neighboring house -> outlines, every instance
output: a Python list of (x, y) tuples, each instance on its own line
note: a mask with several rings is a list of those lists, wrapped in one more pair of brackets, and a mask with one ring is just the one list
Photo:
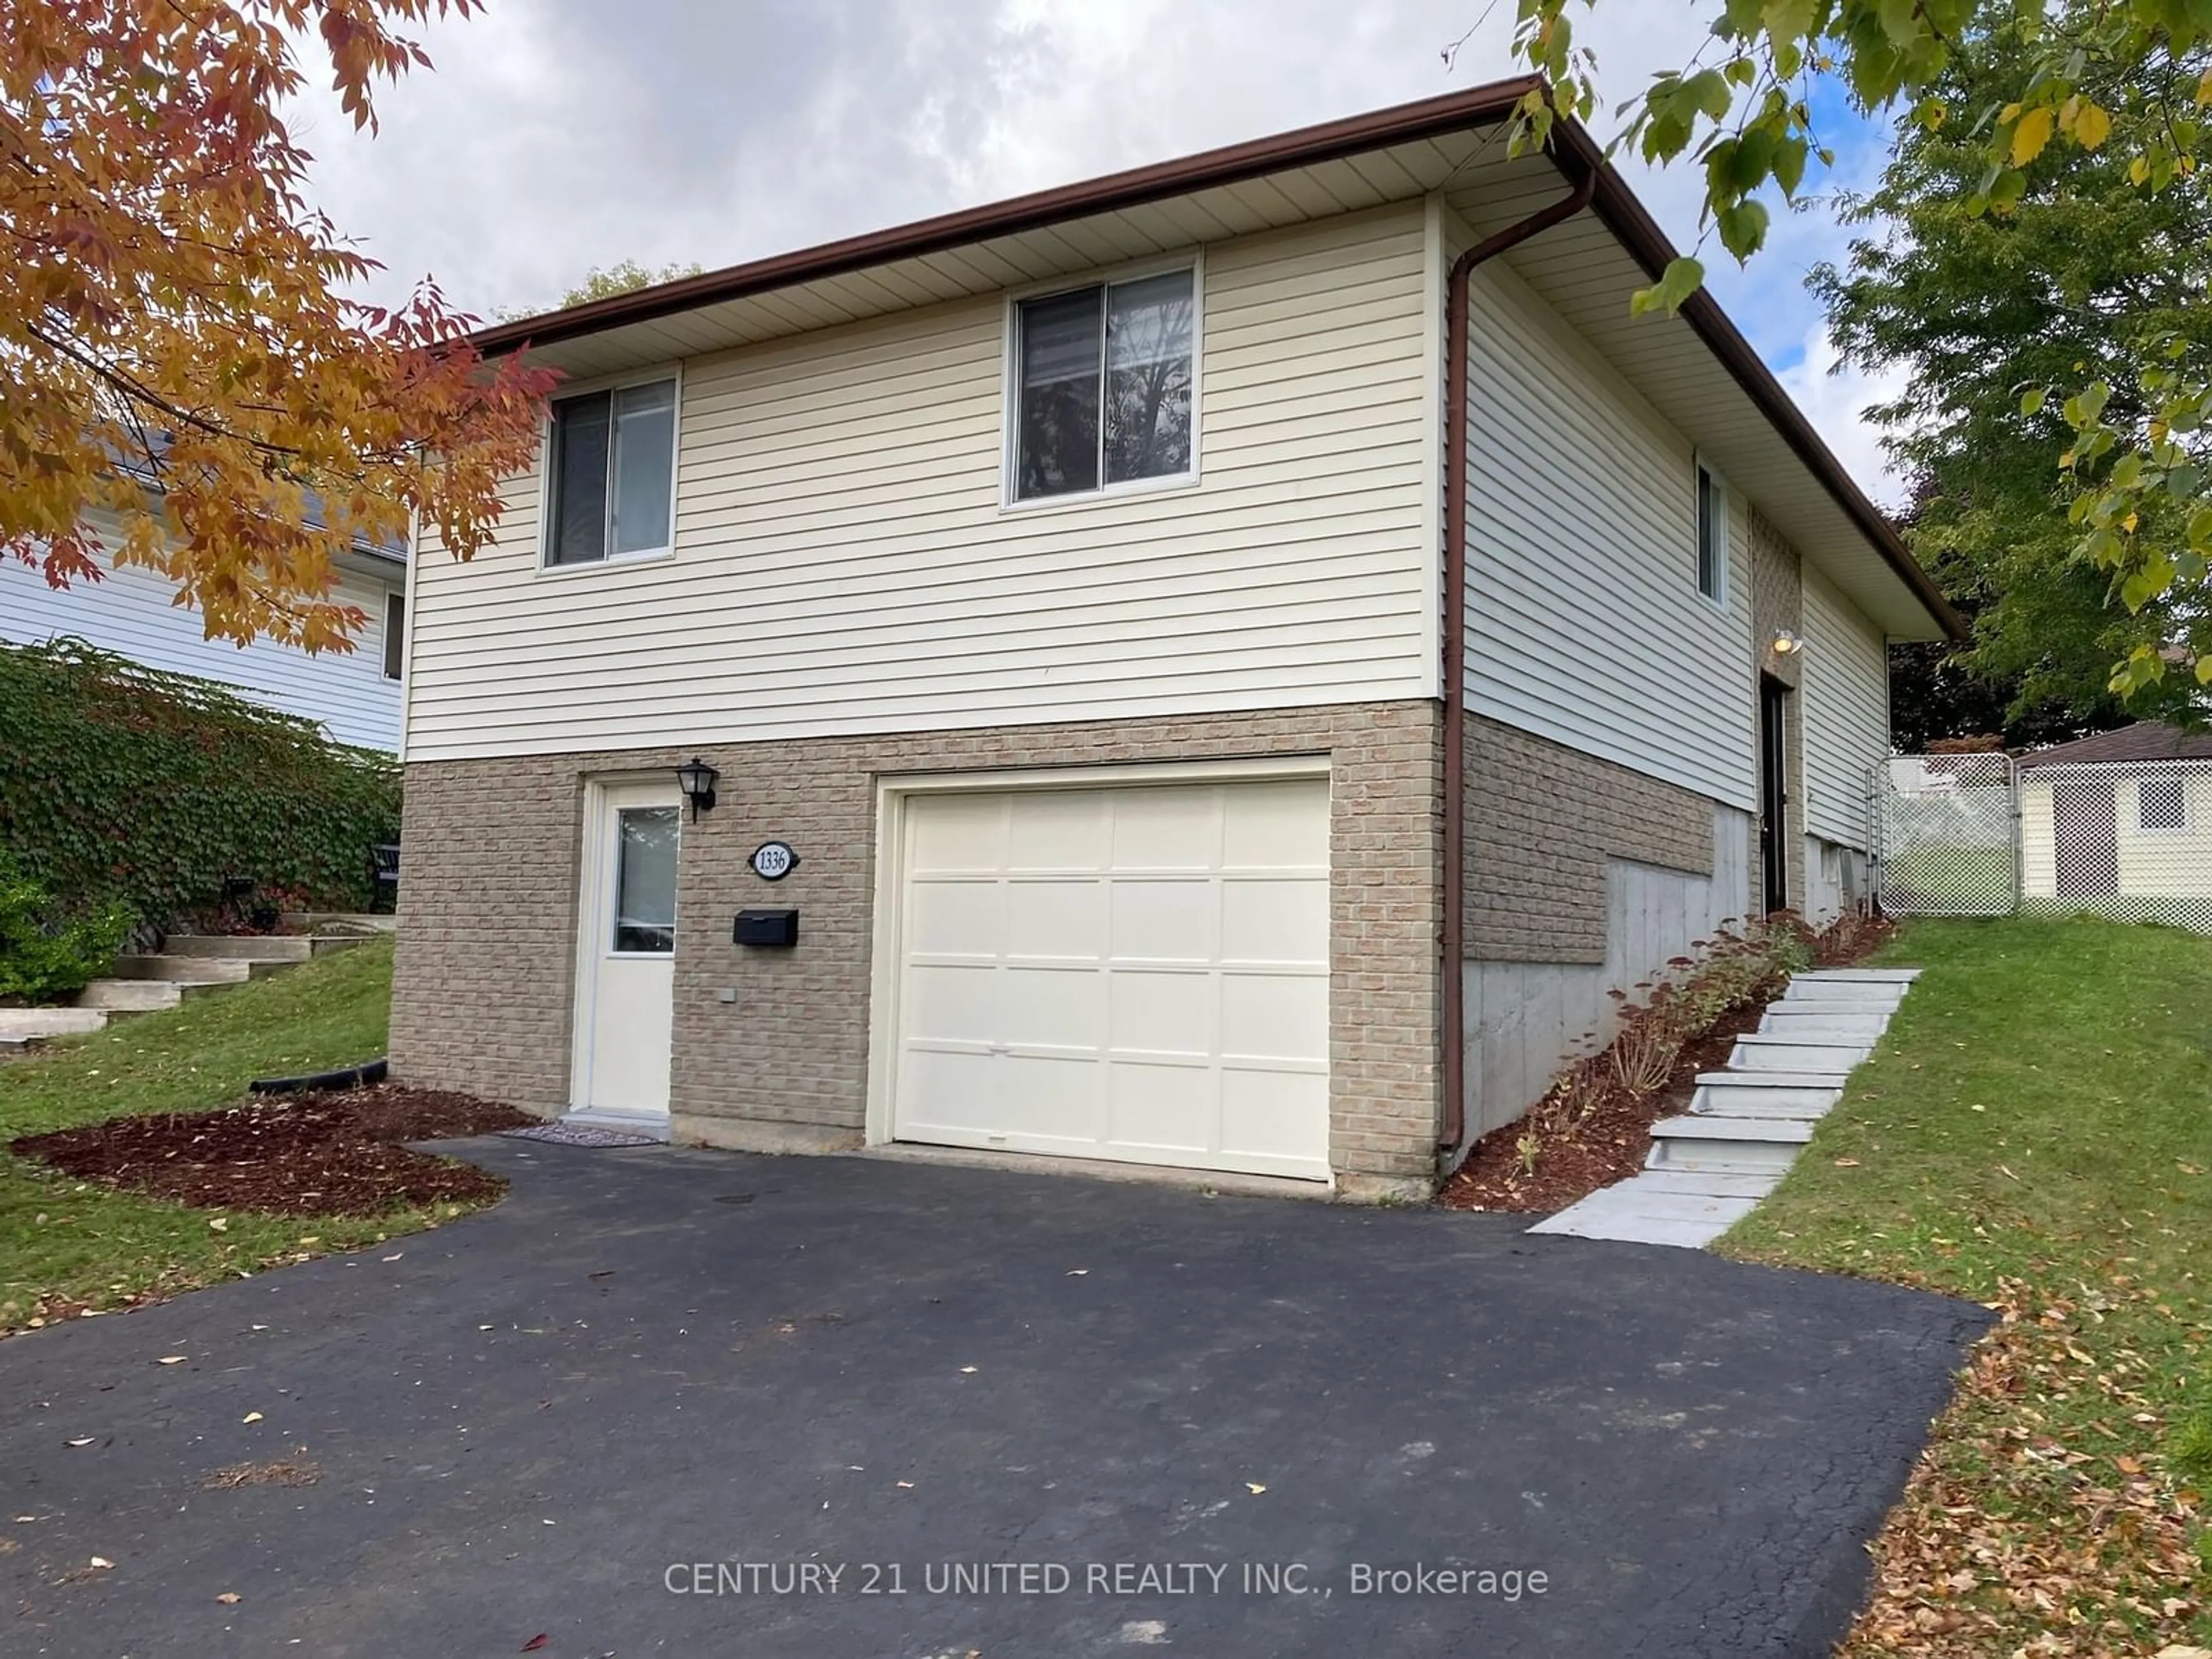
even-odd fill
[(2094, 912), (2127, 920), (2157, 920), (2212, 931), (2212, 733), (2193, 732), (2154, 721), (2140, 723), (2027, 753), (2018, 758), (2021, 895), (2024, 908)]
[[(155, 669), (191, 675), (221, 683), (254, 702), (318, 722), (337, 742), (392, 752), (399, 746), (406, 555), (404, 546), (376, 547), (363, 542), (339, 559), (332, 600), (357, 605), (368, 618), (350, 653), (309, 653), (262, 639), (246, 647), (206, 637), (199, 611), (175, 605), (175, 584), (142, 567), (106, 565), (105, 579), (54, 590), (36, 573), (16, 563), (0, 568), (0, 641), (21, 644), (71, 635)], [(121, 528), (94, 515), (105, 543), (119, 543)]]
[[(514, 480), (498, 540), (468, 565), (416, 562), (407, 693), (405, 884), (392, 1036), (395, 1075), (736, 1148), (819, 1152), (893, 1141), (1291, 1176), (1358, 1196), (1424, 1190), (1476, 1135), (1527, 1109), (1564, 1054), (1611, 1018), (1608, 999), (1729, 921), (1784, 904), (1832, 914), (1862, 878), (1866, 771), (1887, 749), (1886, 643), (1957, 630), (1941, 598), (1710, 299), (1639, 319), (1628, 303), (1670, 250), (1583, 132), (1563, 122), (1555, 156), (1508, 154), (1515, 82), (1316, 128), (586, 304), (478, 337), (567, 370), (538, 471)], [(684, 811), (675, 769), (696, 757), (720, 771), (713, 807)], [(1454, 354), (1454, 265), (1466, 253), (1466, 349)]]

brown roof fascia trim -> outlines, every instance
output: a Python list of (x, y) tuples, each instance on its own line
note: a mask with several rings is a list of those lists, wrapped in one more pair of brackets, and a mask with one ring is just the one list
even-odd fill
[[(1891, 520), (1869, 500), (1707, 289), (1701, 289), (1683, 303), (1680, 313), (1954, 641), (1966, 642), (1969, 627), (1903, 543)], [(1584, 129), (1564, 118), (1555, 124), (1552, 158), (1571, 179), (1594, 173), (1597, 181), (1592, 208), (1613, 234), (1655, 280), (1678, 252)]]
[(561, 341), (779, 288), (1036, 228), (1089, 214), (1113, 211), (1293, 167), (1497, 122), (1540, 82), (1525, 76), (1053, 189), (636, 290), (477, 331), (472, 343), (487, 355)]

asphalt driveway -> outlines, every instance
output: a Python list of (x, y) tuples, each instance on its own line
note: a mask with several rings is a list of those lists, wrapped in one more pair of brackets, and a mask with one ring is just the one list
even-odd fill
[[(568, 1149), (499, 1139), (469, 1150), (515, 1182), (497, 1209), (432, 1234), (0, 1343), (0, 1646), (10, 1655), (493, 1656), (675, 1653), (793, 1656), (1185, 1655), (1759, 1656), (1825, 1655), (1864, 1589), (1864, 1541), (1897, 1493), (1980, 1310), (1888, 1287), (1741, 1267), (1691, 1252), (1525, 1236), (1510, 1218), (1352, 1208), (883, 1161)], [(315, 1469), (313, 1485), (210, 1486), (218, 1471), (286, 1460)]]

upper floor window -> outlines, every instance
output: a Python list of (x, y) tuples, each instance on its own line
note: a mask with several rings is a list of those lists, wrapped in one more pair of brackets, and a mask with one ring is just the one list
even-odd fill
[(544, 562), (547, 566), (569, 566), (667, 552), (672, 545), (677, 381), (670, 377), (556, 398), (553, 403), (549, 461), (550, 493)]
[(1701, 462), (1695, 465), (1696, 513), (1695, 537), (1697, 586), (1700, 593), (1717, 603), (1725, 603), (1728, 565), (1727, 513), (1725, 487), (1715, 474)]
[(1019, 302), (1015, 310), (1013, 498), (1029, 500), (1094, 490), (1143, 480), (1189, 477), (1193, 471), (1195, 271), (1188, 269), (1069, 290)]
[(2184, 779), (2179, 776), (2144, 776), (2138, 781), (2138, 825), (2142, 831), (2183, 831), (2188, 828), (2187, 802)]
[(383, 636), (383, 676), (386, 680), (399, 681), (404, 672), (404, 599), (402, 593), (390, 591), (386, 595), (385, 624)]

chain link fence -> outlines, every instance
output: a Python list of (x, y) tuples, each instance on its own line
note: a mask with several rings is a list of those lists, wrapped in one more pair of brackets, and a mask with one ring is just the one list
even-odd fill
[(2036, 765), (2031, 757), (2019, 770), (2021, 909), (2040, 913), (2094, 914), (2124, 921), (2163, 923), (2212, 933), (2212, 761), (2118, 762)]
[(2212, 933), (2212, 760), (2039, 763), (2032, 757), (2017, 764), (2002, 754), (1898, 756), (1875, 764), (1869, 775), (1868, 812), (1876, 893), (1882, 909), (1894, 915), (2096, 915), (2123, 921), (2162, 923)]
[(1875, 764), (1869, 775), (1869, 842), (1876, 851), (1875, 888), (1882, 908), (1891, 915), (1984, 916), (2013, 914), (2019, 905), (2020, 870), (2015, 766), (2010, 757), (2002, 753), (1895, 757)]

